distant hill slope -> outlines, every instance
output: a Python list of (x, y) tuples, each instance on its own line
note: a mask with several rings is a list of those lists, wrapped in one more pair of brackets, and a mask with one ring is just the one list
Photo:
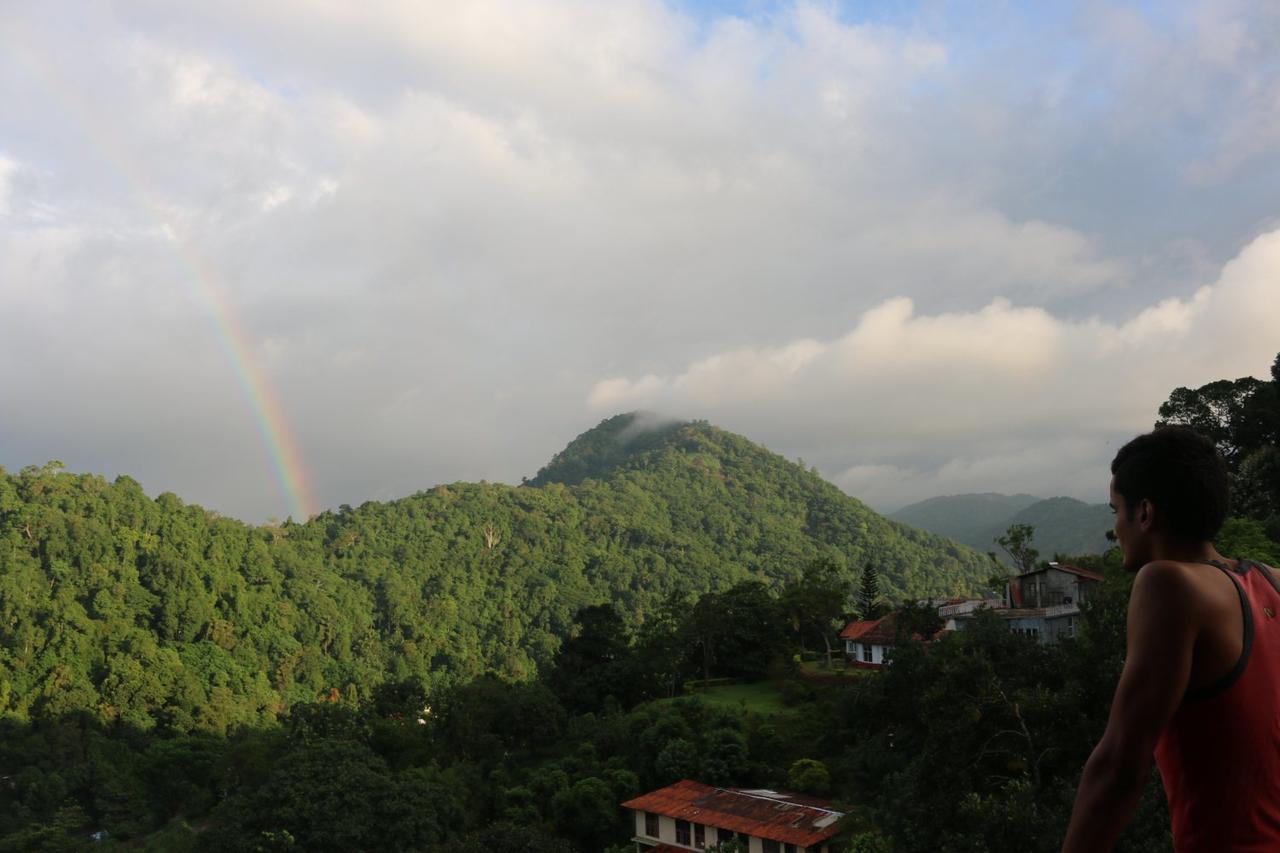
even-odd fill
[(889, 515), (892, 519), (955, 539), (985, 551), (990, 550), (991, 544), (989, 537), (979, 545), (980, 537), (988, 530), (999, 526), (1012, 516), (1042, 499), (1029, 494), (1007, 495), (996, 493), (975, 493), (931, 498), (905, 507)]
[(1089, 504), (1070, 497), (1054, 497), (1036, 503), (1015, 514), (1006, 525), (990, 530), (992, 539), (1006, 530), (1011, 523), (1030, 524), (1036, 528), (1035, 545), (1043, 557), (1048, 558), (1055, 554), (1072, 555), (1104, 553), (1109, 546), (1105, 533), (1113, 527), (1113, 516), (1107, 504)]
[(1046, 560), (1056, 554), (1072, 555), (1102, 553), (1110, 546), (1104, 535), (1112, 525), (1112, 515), (1106, 504), (1090, 504), (1068, 497), (1040, 499), (1027, 495), (1008, 496), (995, 493), (983, 493), (932, 498), (906, 507), (892, 514), (891, 518), (943, 535), (982, 551), (999, 550), (993, 540), (1014, 524), (1030, 524), (1036, 528), (1034, 546)]
[(779, 585), (816, 557), (829, 557), (854, 578), (868, 561), (879, 567), (882, 591), (891, 597), (959, 594), (976, 588), (990, 574), (986, 557), (950, 540), (885, 519), (821, 478), (746, 439), (701, 422), (656, 425), (632, 414), (610, 419), (572, 442), (527, 486), (461, 483), (442, 485), (400, 500), (323, 513), (306, 523), (253, 527), (185, 503), (170, 493), (150, 500), (135, 481), (65, 473), (53, 465), (0, 474), (0, 713), (25, 717), (84, 709), (146, 729), (158, 724), (218, 731), (265, 722), (293, 703), (327, 695), (358, 696), (382, 681), (416, 676), (433, 685), (490, 673), (525, 679), (550, 660), (582, 605), (614, 602), (632, 624), (643, 621), (674, 594), (690, 597), (753, 577)]

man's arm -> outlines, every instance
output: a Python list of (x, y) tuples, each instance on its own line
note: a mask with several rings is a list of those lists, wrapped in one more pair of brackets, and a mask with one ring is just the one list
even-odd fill
[(1154, 746), (1182, 700), (1189, 681), (1193, 649), (1199, 630), (1197, 594), (1183, 566), (1169, 562), (1152, 562), (1138, 572), (1130, 598), (1127, 621), (1127, 655), (1104, 734), (1085, 765), (1062, 853), (1100, 853), (1111, 849), (1129, 821), (1148, 780)]

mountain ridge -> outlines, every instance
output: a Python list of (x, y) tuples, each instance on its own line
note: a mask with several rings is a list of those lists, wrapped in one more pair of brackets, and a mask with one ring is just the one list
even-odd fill
[[(526, 680), (551, 660), (581, 607), (609, 601), (635, 626), (668, 606), (754, 578), (777, 588), (814, 559), (829, 559), (851, 580), (869, 563), (878, 567), (882, 591), (890, 598), (959, 595), (981, 586), (990, 571), (988, 558), (951, 540), (886, 519), (810, 471), (744, 438), (701, 421), (668, 423), (613, 452), (606, 447), (637, 418), (603, 420), (556, 455), (539, 485), (445, 483), (400, 499), (326, 511), (305, 522), (255, 526), (224, 517), (165, 492), (151, 500), (134, 480), (61, 472), (54, 465), (0, 473), (0, 649), (15, 650), (0, 660), (0, 715), (87, 710), (146, 729), (159, 724), (216, 731), (267, 722), (294, 703), (407, 677), (438, 686), (487, 675)], [(607, 450), (584, 459), (591, 446)]]
[[(1112, 523), (1110, 511), (1106, 504), (1092, 504), (1065, 496), (1042, 498), (1024, 494), (974, 493), (960, 495), (935, 497), (910, 505), (890, 514), (890, 518), (947, 536), (978, 550), (989, 551), (998, 550), (994, 540), (1014, 524), (1029, 524), (1036, 528), (1033, 545), (1046, 558), (1055, 554), (1073, 555), (1105, 552), (1109, 545), (1105, 535)], [(997, 554), (1003, 561), (1007, 555)]]

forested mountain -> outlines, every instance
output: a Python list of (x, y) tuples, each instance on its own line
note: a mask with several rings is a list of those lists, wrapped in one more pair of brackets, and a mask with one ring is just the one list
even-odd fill
[(1012, 524), (1029, 524), (1036, 528), (1035, 545), (1046, 558), (1056, 554), (1102, 554), (1109, 546), (1105, 533), (1113, 527), (1112, 513), (1106, 503), (1086, 503), (1070, 497), (1055, 497), (1038, 502), (1015, 514), (1007, 524), (991, 531), (993, 537), (1002, 533)]
[(304, 523), (252, 527), (165, 494), (150, 500), (134, 480), (69, 474), (55, 464), (0, 475), (0, 711), (22, 718), (82, 710), (137, 726), (221, 732), (234, 725), (266, 723), (290, 705), (333, 693), (354, 698), (383, 681), (420, 677), (429, 686), (465, 681), (489, 672), (514, 681), (528, 678), (551, 659), (583, 605), (612, 601), (631, 625), (641, 624), (663, 605), (756, 578), (774, 586), (798, 576), (807, 562), (826, 557), (850, 578), (872, 562), (888, 597), (969, 591), (990, 573), (987, 558), (940, 537), (886, 520), (816, 475), (740, 437), (703, 423), (671, 424), (645, 431), (635, 416), (624, 414), (579, 437), (528, 486), (451, 483), (400, 500), (326, 512)]
[(998, 528), (1015, 514), (1042, 499), (1028, 494), (1008, 495), (988, 492), (935, 497), (906, 506), (888, 515), (891, 519), (945, 536), (986, 551), (993, 547), (989, 537), (981, 542), (981, 536), (988, 530)]
[(1041, 499), (1028, 495), (1007, 495), (985, 493), (932, 498), (906, 507), (890, 515), (892, 519), (943, 535), (983, 552), (997, 550), (994, 540), (1014, 524), (1028, 524), (1035, 528), (1034, 546), (1046, 558), (1056, 554), (1101, 554), (1109, 546), (1104, 535), (1113, 522), (1106, 503), (1090, 504), (1068, 497)]

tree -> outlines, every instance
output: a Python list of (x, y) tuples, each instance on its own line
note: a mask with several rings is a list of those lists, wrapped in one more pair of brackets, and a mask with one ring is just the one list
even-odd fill
[(580, 609), (576, 616), (578, 632), (563, 643), (549, 675), (549, 685), (566, 708), (578, 712), (599, 709), (607, 696), (613, 696), (625, 706), (630, 704), (634, 693), (629, 633), (620, 615), (611, 605), (601, 604)]
[[(1194, 389), (1180, 387), (1171, 392), (1169, 399), (1160, 406), (1157, 425), (1174, 424), (1189, 426), (1215, 443), (1231, 471), (1235, 472), (1243, 458), (1265, 440), (1269, 430), (1265, 420), (1270, 406), (1259, 405), (1274, 393), (1274, 384), (1251, 377), (1244, 377), (1234, 380), (1217, 380)], [(1253, 400), (1262, 391), (1262, 399)]]
[(875, 619), (884, 611), (880, 600), (879, 579), (878, 571), (873, 563), (869, 562), (865, 566), (861, 577), (857, 600), (858, 615), (864, 620)]
[(714, 671), (715, 675), (762, 679), (774, 657), (781, 654), (786, 644), (785, 627), (776, 602), (762, 582), (751, 580), (742, 582), (721, 593), (709, 593), (702, 596), (691, 609), (685, 621), (685, 630), (691, 646), (698, 653), (705, 678), (709, 678)]
[(1025, 573), (1033, 571), (1036, 567), (1039, 556), (1039, 552), (1032, 547), (1035, 530), (1034, 525), (1024, 524), (1013, 524), (1007, 530), (1005, 534), (997, 537), (993, 540), (1009, 557), (1019, 573)]
[(687, 652), (683, 630), (683, 621), (690, 605), (683, 594), (674, 592), (637, 628), (632, 658), (633, 667), (631, 675), (639, 696), (645, 698), (671, 698), (678, 694), (684, 676)]
[(793, 790), (818, 796), (827, 796), (830, 791), (830, 774), (826, 765), (819, 760), (806, 758), (795, 761), (788, 770), (787, 781), (788, 787)]
[(783, 589), (778, 602), (803, 648), (806, 638), (821, 640), (829, 662), (832, 653), (831, 640), (838, 629), (838, 624), (846, 612), (853, 586), (834, 562), (828, 559), (818, 559), (805, 564), (800, 578)]
[(600, 778), (588, 777), (578, 781), (571, 786), (556, 793), (552, 799), (551, 808), (558, 829), (578, 842), (581, 849), (585, 851), (600, 850), (612, 839), (620, 822), (620, 812), (611, 787)]

